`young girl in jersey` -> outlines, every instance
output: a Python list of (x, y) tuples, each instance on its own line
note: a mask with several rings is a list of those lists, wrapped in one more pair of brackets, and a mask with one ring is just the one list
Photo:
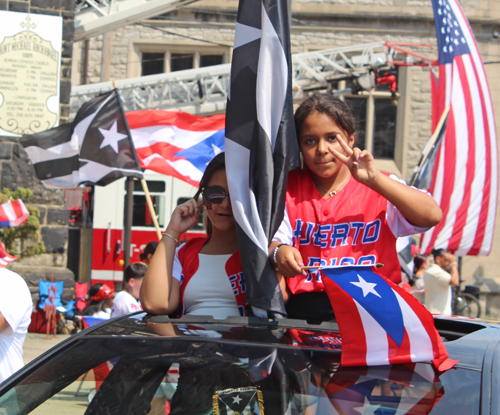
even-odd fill
[(290, 172), (288, 180), (285, 217), (270, 247), (270, 258), (277, 270), (284, 276), (291, 294), (286, 306), (290, 317), (321, 320), (334, 318), (333, 312), (318, 271), (306, 271), (301, 266), (339, 266), (383, 263), (382, 273), (397, 284), (401, 281), (401, 274), (395, 246), (396, 238), (425, 231), (439, 222), (442, 214), (438, 205), (428, 194), (406, 185), (378, 171), (375, 165), (373, 156), (367, 151), (355, 147), (355, 121), (349, 108), (343, 101), (330, 95), (317, 93), (304, 101), (294, 114), (300, 149), (306, 167)]
[[(171, 219), (150, 263), (141, 288), (140, 299), (144, 310), (156, 314), (172, 314), (181, 305), (183, 314), (208, 315), (221, 320), (229, 316), (239, 316), (245, 314), (245, 287), (237, 241), (235, 222), (229, 197), (226, 175), (224, 153), (220, 153), (209, 163), (200, 183), (200, 188), (194, 198), (178, 206), (174, 211)], [(177, 247), (180, 235), (188, 230), (198, 222), (201, 205), (205, 207), (208, 219), (206, 223), (208, 237), (203, 237), (190, 239), (183, 245)], [(197, 201), (200, 193), (203, 197), (203, 201)]]

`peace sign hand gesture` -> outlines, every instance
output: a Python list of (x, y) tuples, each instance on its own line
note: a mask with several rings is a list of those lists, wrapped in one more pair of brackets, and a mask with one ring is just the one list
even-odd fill
[(361, 151), (358, 147), (350, 148), (346, 142), (339, 133), (336, 137), (343, 151), (343, 152), (338, 151), (332, 146), (329, 147), (329, 151), (339, 160), (343, 162), (349, 169), (353, 177), (359, 182), (366, 185), (375, 180), (379, 172), (375, 166), (373, 154), (366, 150)]

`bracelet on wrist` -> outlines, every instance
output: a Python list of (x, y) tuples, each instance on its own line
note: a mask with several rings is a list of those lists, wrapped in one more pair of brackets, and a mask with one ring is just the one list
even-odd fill
[(277, 265), (277, 254), (280, 247), (285, 245), (288, 246), (287, 244), (283, 243), (279, 244), (274, 250), (273, 255), (273, 260), (276, 265)]
[(164, 232), (163, 235), (168, 237), (174, 240), (177, 245), (179, 242), (179, 240), (173, 236), (166, 232)]

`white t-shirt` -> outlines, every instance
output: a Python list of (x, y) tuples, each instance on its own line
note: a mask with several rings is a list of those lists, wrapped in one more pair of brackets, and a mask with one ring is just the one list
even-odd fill
[(452, 287), (450, 286), (451, 274), (444, 270), (438, 264), (432, 264), (425, 272), (423, 277), (426, 291), (425, 292), (425, 305), (429, 312), (436, 314), (448, 315), (452, 315), (451, 301), (452, 303)]
[[(189, 281), (184, 291), (184, 295), (183, 299), (186, 315), (197, 315), (212, 316), (216, 319), (224, 319), (229, 316), (240, 316), (235, 296), (225, 268), (227, 260), (233, 255), (211, 255), (199, 254), (199, 265), (198, 269)], [(176, 254), (176, 260), (173, 267), (173, 277), (180, 281), (182, 272), (182, 268)]]
[(111, 314), (111, 318), (138, 311), (142, 310), (139, 300), (134, 298), (132, 295), (125, 291), (121, 291), (114, 297), (113, 304)]
[(0, 312), (10, 326), (0, 333), (0, 384), (12, 374), (23, 367), (23, 345), (31, 319), (32, 307), (33, 306), (30, 291), (24, 279), (14, 272), (0, 267)]

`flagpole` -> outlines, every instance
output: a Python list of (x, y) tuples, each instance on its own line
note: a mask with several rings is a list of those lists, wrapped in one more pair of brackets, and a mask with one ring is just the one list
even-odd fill
[(158, 240), (160, 241), (162, 237), (162, 234), (159, 225), (151, 198), (149, 192), (146, 180), (141, 178), (141, 182), (143, 190), (145, 194), (147, 206), (148, 206), (157, 234)]
[(126, 179), (126, 186), (125, 207), (124, 229), (123, 240), (124, 262), (124, 271), (130, 263), (131, 230), (133, 219), (133, 200), (134, 178), (129, 176)]
[(448, 115), (450, 108), (449, 106), (445, 107), (437, 125), (426, 147), (427, 148), (426, 152), (422, 156), (419, 162), (417, 171), (413, 175), (410, 185), (413, 185), (417, 179), (426, 160), (427, 160), (428, 156), (438, 137), (442, 127)]

